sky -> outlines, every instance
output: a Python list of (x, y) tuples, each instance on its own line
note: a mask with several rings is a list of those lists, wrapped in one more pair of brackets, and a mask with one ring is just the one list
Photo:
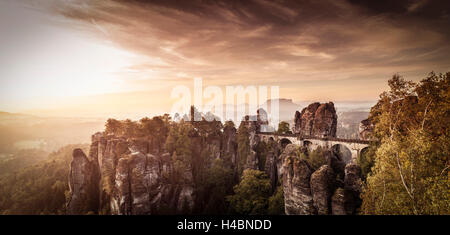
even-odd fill
[(260, 0), (238, 1), (203, 1), (83, 0), (36, 0), (1, 0), (0, 8), (0, 110), (5, 111), (57, 116), (102, 116), (153, 115), (168, 112), (174, 100), (170, 96), (171, 90), (178, 85), (192, 86), (194, 77), (202, 77), (204, 85), (231, 86), (263, 85), (280, 87), (280, 97), (301, 101), (347, 101), (351, 102), (374, 101), (382, 91), (387, 90), (387, 81), (395, 72), (410, 80), (418, 81), (431, 72), (450, 72), (450, 1), (429, 0), (367, 1), (346, 0), (302, 1), (268, 1)]

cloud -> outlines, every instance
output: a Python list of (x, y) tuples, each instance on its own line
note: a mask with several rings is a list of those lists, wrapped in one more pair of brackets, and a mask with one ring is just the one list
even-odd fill
[(52, 2), (48, 7), (55, 13), (74, 20), (86, 22), (94, 28), (98, 29), (99, 37), (104, 37), (122, 48), (145, 56), (149, 60), (133, 66), (133, 71), (154, 71), (168, 79), (185, 80), (187, 76), (200, 76), (212, 82), (227, 84), (238, 83), (255, 83), (276, 81), (279, 85), (290, 84), (295, 81), (312, 81), (341, 80), (350, 86), (354, 80), (378, 78), (384, 82), (387, 74), (392, 74), (397, 72), (409, 74), (416, 79), (432, 70), (442, 72), (449, 69), (450, 60), (448, 56), (450, 49), (448, 42), (450, 38), (448, 2), (440, 1), (269, 1), (262, 0), (246, 1), (170, 1), (164, 0), (145, 1), (141, 0), (127, 1), (94, 1), (90, 0), (81, 2), (63, 1)]

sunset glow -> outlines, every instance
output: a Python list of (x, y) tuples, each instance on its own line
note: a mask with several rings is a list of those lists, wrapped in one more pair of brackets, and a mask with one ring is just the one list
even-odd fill
[[(280, 85), (280, 96), (292, 98), (296, 101), (316, 100), (353, 101), (375, 101), (378, 95), (386, 86), (385, 80), (396, 73), (413, 80), (420, 80), (430, 71), (445, 71), (449, 69), (449, 29), (439, 26), (449, 20), (448, 14), (436, 12), (434, 17), (424, 19), (436, 9), (432, 3), (412, 5), (401, 13), (399, 9), (385, 12), (375, 7), (341, 1), (329, 1), (280, 4), (268, 1), (256, 1), (252, 6), (237, 2), (200, 4), (194, 1), (189, 7), (168, 2), (81, 1), (84, 3), (68, 1), (7, 1), (1, 3), (0, 73), (1, 93), (0, 110), (32, 113), (51, 110), (54, 115), (63, 115), (68, 107), (85, 107), (84, 113), (88, 114), (93, 106), (100, 113), (117, 112), (106, 107), (141, 109), (146, 108), (168, 112), (169, 94), (175, 85), (192, 85), (193, 77), (201, 77), (206, 85)], [(160, 100), (149, 106), (125, 101), (131, 93), (139, 99)], [(98, 97), (107, 97), (124, 101), (120, 104), (108, 104), (113, 101), (100, 102)], [(88, 96), (94, 97), (89, 108), (83, 102)], [(403, 18), (395, 17), (402, 14)]]

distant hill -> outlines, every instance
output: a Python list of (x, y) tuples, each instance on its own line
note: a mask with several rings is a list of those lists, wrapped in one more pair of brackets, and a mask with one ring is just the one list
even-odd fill
[(341, 138), (358, 138), (359, 130), (359, 125), (361, 121), (368, 118), (369, 112), (365, 111), (345, 111), (341, 112), (338, 112), (337, 129), (337, 136)]
[(271, 113), (271, 108), (272, 103), (278, 101), (279, 105), (279, 117), (280, 121), (285, 121), (291, 123), (292, 123), (294, 119), (295, 113), (298, 109), (299, 111), (301, 107), (299, 104), (293, 102), (293, 101), (294, 100), (290, 99), (281, 98), (276, 100), (275, 99), (271, 100), (267, 100), (263, 105), (264, 105), (268, 108), (268, 112)]
[(8, 154), (15, 153), (23, 149), (38, 149), (46, 151), (54, 151), (65, 145), (69, 144), (88, 143), (92, 134), (104, 128), (105, 119), (83, 118), (70, 118), (48, 117), (42, 117), (24, 114), (3, 112), (0, 112), (0, 154)]

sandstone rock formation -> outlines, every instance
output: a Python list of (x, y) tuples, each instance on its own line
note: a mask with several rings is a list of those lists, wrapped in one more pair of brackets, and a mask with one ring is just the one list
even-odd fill
[(311, 193), (310, 182), (310, 178), (313, 171), (309, 164), (304, 160), (294, 156), (286, 158), (283, 167), (283, 187), (285, 199), (285, 213), (288, 215), (292, 214), (301, 215), (307, 215), (316, 214), (316, 209), (313, 204), (313, 198)]
[(344, 189), (340, 188), (338, 188), (334, 193), (331, 200), (332, 214), (335, 215), (346, 215), (345, 204), (345, 193)]
[(267, 146), (269, 150), (267, 153), (265, 162), (264, 171), (267, 175), (269, 177), (272, 189), (272, 191), (275, 191), (279, 177), (278, 176), (278, 161), (277, 163), (279, 152), (279, 147), (277, 143), (272, 139), (271, 138), (267, 144)]
[(277, 175), (278, 179), (283, 179), (284, 169), (283, 165), (285, 161), (288, 157), (292, 157), (297, 155), (298, 146), (297, 146), (293, 144), (290, 144), (286, 146), (283, 151), (277, 158)]
[(323, 215), (329, 214), (331, 207), (330, 200), (334, 190), (335, 184), (335, 175), (333, 169), (327, 165), (323, 165), (316, 171), (311, 175), (310, 183), (311, 189), (311, 195), (312, 193), (315, 208), (317, 208), (317, 213)]
[(332, 155), (328, 154), (323, 155), (327, 159), (326, 164), (321, 166), (316, 170), (311, 167), (308, 162), (297, 154), (298, 147), (292, 144), (287, 146), (283, 153), (279, 156), (285, 159), (281, 173), (283, 177), (283, 185), (285, 200), (285, 214), (292, 214), (308, 215), (317, 214), (355, 214), (361, 203), (360, 197), (361, 189), (361, 171), (358, 165), (352, 163), (347, 165)]
[(69, 180), (70, 198), (67, 202), (67, 214), (85, 214), (91, 212), (96, 212), (98, 205), (98, 172), (96, 168), (96, 164), (89, 160), (80, 148), (73, 151), (73, 161), (71, 162), (71, 166), (69, 176)]
[(260, 137), (257, 134), (260, 130), (262, 122), (259, 118), (259, 114), (256, 121), (251, 120), (250, 116), (247, 115), (242, 122), (241, 125), (245, 125), (248, 131), (249, 135), (250, 149), (250, 153), (247, 157), (245, 167), (247, 169), (251, 169), (255, 170), (259, 169), (259, 161), (258, 157), (256, 153), (256, 149), (260, 141)]
[(347, 214), (353, 214), (355, 213), (357, 208), (359, 208), (362, 202), (359, 196), (362, 191), (361, 169), (360, 166), (354, 163), (346, 164), (345, 171), (344, 188), (345, 192), (350, 195), (348, 195), (348, 199), (346, 204), (346, 208)]
[(336, 111), (332, 102), (321, 104), (317, 102), (311, 104), (300, 112), (296, 111), (294, 121), (295, 122), (294, 129), (294, 133), (299, 134), (305, 136), (330, 137), (336, 137), (337, 120), (337, 116)]
[(89, 154), (89, 160), (80, 149), (74, 150), (69, 178), (70, 194), (67, 204), (67, 214), (85, 214), (91, 211), (100, 213), (113, 214), (164, 214), (171, 213), (186, 214), (193, 212), (195, 204), (195, 196), (193, 183), (192, 170), (188, 168), (181, 174), (181, 178), (175, 182), (171, 181), (174, 173), (170, 155), (166, 153), (160, 154), (158, 150), (150, 154), (149, 147), (151, 142), (144, 139), (125, 139), (98, 133), (92, 136), (92, 142)]
[(359, 138), (363, 140), (370, 140), (372, 132), (373, 132), (373, 128), (374, 128), (369, 119), (365, 119), (361, 121), (359, 125)]

